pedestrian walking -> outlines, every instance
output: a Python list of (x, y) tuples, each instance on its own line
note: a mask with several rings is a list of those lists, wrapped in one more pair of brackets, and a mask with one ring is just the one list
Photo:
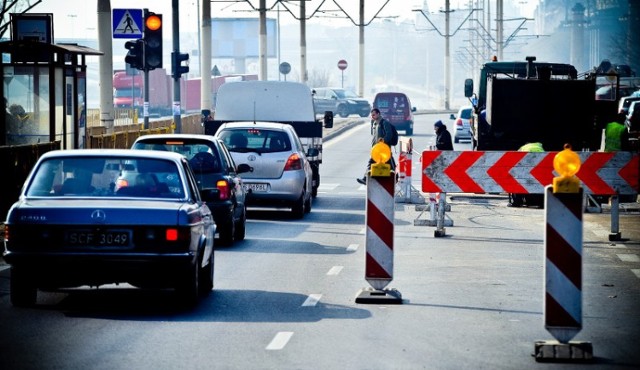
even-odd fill
[[(379, 142), (383, 142), (391, 147), (393, 144), (393, 129), (390, 122), (382, 117), (378, 108), (373, 108), (371, 111), (371, 129), (372, 141), (371, 145), (372, 147)], [(361, 184), (366, 184), (366, 178), (371, 166), (375, 162), (370, 157), (365, 174), (362, 178), (357, 178), (357, 182)], [(392, 155), (388, 162), (391, 166), (391, 170), (395, 171), (395, 162)]]

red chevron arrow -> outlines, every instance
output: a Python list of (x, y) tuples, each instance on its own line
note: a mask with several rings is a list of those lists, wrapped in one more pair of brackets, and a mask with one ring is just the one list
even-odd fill
[(554, 169), (553, 164), (553, 160), (557, 152), (549, 152), (529, 173), (543, 186), (551, 185), (555, 176), (553, 172)]
[(443, 172), (452, 179), (451, 180), (459, 186), (462, 192), (481, 193), (485, 193), (484, 189), (475, 182), (466, 172), (476, 161), (484, 155), (484, 152), (466, 151), (460, 153), (459, 157), (446, 169)]
[(525, 193), (529, 192), (510, 174), (510, 171), (528, 152), (506, 152), (495, 164), (487, 170), (487, 174), (492, 178), (503, 188), (505, 192), (512, 193)]
[(615, 190), (608, 185), (597, 173), (614, 155), (615, 153), (611, 152), (607, 153), (601, 152), (603, 153), (595, 153), (589, 156), (581, 166), (580, 169), (576, 175), (583, 183), (586, 186), (595, 194), (615, 194)]
[(424, 192), (441, 192), (441, 190), (425, 173), (425, 169), (431, 165), (439, 155), (440, 155), (441, 151), (423, 151), (422, 156), (422, 190)]
[(639, 190), (640, 187), (638, 170), (640, 167), (640, 157), (637, 155), (633, 155), (631, 159), (619, 172), (620, 177), (624, 179), (633, 189)]

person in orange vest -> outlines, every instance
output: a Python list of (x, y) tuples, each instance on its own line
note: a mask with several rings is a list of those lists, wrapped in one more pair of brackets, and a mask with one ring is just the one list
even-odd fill
[(604, 152), (625, 151), (629, 150), (629, 136), (626, 127), (623, 123), (625, 118), (624, 114), (621, 111), (617, 116), (616, 120), (609, 123), (605, 126), (605, 145)]

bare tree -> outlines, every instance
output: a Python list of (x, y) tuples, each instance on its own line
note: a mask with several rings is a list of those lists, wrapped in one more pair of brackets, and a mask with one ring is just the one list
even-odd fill
[(0, 39), (5, 38), (5, 35), (10, 28), (10, 14), (15, 13), (20, 14), (25, 13), (29, 11), (44, 0), (0, 0), (0, 6), (1, 4), (0, 12), (1, 17), (0, 26)]
[(312, 69), (309, 74), (308, 85), (312, 87), (318, 87), (329, 86), (330, 78), (330, 73), (326, 69), (320, 70), (316, 69)]

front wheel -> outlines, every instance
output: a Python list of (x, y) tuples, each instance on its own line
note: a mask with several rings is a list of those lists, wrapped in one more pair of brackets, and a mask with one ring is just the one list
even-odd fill
[(37, 287), (33, 280), (33, 278), (27, 270), (21, 268), (11, 267), (10, 294), (11, 303), (17, 307), (31, 307), (35, 305), (37, 300)]
[(348, 117), (349, 113), (348, 115), (347, 107), (344, 105), (339, 105), (337, 109), (337, 113), (340, 117), (344, 118)]

